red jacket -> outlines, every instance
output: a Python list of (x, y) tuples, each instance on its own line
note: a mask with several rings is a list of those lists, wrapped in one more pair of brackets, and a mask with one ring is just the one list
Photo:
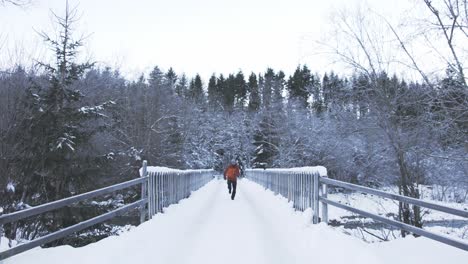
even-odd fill
[(236, 181), (238, 176), (240, 175), (240, 170), (238, 165), (233, 165), (231, 164), (225, 169), (224, 174), (224, 179), (228, 178), (227, 179), (232, 181)]

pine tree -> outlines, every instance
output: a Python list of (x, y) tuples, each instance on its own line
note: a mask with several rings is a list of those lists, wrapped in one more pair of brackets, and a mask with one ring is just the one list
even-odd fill
[(312, 95), (312, 109), (314, 109), (316, 114), (320, 115), (326, 111), (327, 107), (324, 101), (324, 95), (320, 81), (319, 77), (316, 75), (311, 75), (310, 78), (310, 83), (307, 89)]
[(247, 98), (247, 85), (243, 74), (240, 70), (236, 75), (234, 81), (234, 87), (236, 100), (236, 104), (241, 110), (244, 106)]
[(283, 99), (283, 94), (285, 83), (285, 75), (283, 71), (279, 71), (276, 75), (274, 79), (273, 88), (273, 102), (274, 106), (277, 111), (282, 111)]
[(363, 117), (368, 114), (369, 108), (369, 99), (367, 94), (370, 93), (371, 87), (370, 81), (367, 75), (361, 74), (356, 77), (356, 76), (352, 79), (353, 101), (356, 116), (358, 119)]
[(164, 84), (171, 92), (171, 93), (175, 91), (177, 79), (178, 77), (174, 71), (172, 66), (164, 76)]
[(273, 70), (274, 69), (268, 68), (265, 74), (262, 92), (262, 106), (265, 108), (269, 108), (272, 102), (272, 97), (273, 87), (275, 80), (275, 74)]
[(261, 101), (259, 90), (259, 86), (258, 84), (256, 75), (253, 73), (249, 76), (248, 84), (247, 84), (249, 91), (249, 102), (248, 107), (249, 111), (257, 112), (260, 109)]
[(182, 74), (182, 75), (179, 80), (175, 86), (175, 91), (178, 96), (182, 98), (186, 97), (188, 93), (188, 82), (187, 78), (185, 74)]
[(56, 65), (41, 63), (47, 72), (48, 83), (46, 87), (34, 86), (30, 91), (30, 106), (33, 112), (32, 120), (25, 120), (25, 131), (32, 142), (26, 142), (24, 153), (30, 155), (31, 160), (40, 159), (30, 165), (27, 174), (36, 173), (40, 175), (50, 175), (51, 183), (55, 189), (55, 199), (68, 195), (70, 185), (75, 179), (71, 178), (77, 173), (73, 169), (79, 162), (77, 155), (77, 150), (88, 142), (95, 130), (86, 126), (87, 122), (92, 119), (102, 117), (101, 111), (112, 102), (93, 107), (79, 106), (84, 95), (73, 85), (85, 72), (92, 67), (93, 63), (76, 64), (74, 60), (82, 44), (82, 40), (74, 40), (72, 36), (72, 27), (76, 19), (76, 9), (69, 9), (67, 2), (65, 17), (56, 16), (57, 22), (61, 27), (60, 37), (56, 40), (51, 38), (47, 34), (42, 34), (46, 42), (50, 45), (56, 56)]
[(309, 70), (305, 64), (301, 70), (300, 66), (297, 67), (293, 75), (289, 79), (287, 85), (288, 90), (290, 99), (297, 100), (305, 107), (308, 106), (308, 100), (310, 95), (310, 91), (312, 83), (312, 76)]
[[(323, 96), (324, 106), (327, 110), (329, 107), (330, 102), (331, 104), (331, 99), (333, 91), (333, 85), (331, 80), (330, 79), (332, 78), (329, 78), (327, 73), (325, 73), (322, 79), (322, 86)], [(331, 74), (333, 74), (332, 72)]]
[(189, 98), (193, 100), (195, 102), (199, 104), (203, 103), (204, 101), (204, 97), (203, 86), (201, 78), (199, 74), (197, 74), (194, 79), (193, 78), (190, 84), (188, 94), (189, 92)]
[(150, 86), (154, 89), (159, 91), (163, 89), (164, 79), (164, 73), (160, 70), (158, 66), (155, 66), (151, 72), (150, 72), (148, 80)]
[(211, 107), (217, 107), (219, 106), (221, 94), (218, 88), (216, 75), (214, 73), (210, 78), (208, 84), (208, 89), (207, 87), (208, 95), (208, 102)]
[(435, 100), (433, 110), (433, 118), (438, 126), (442, 123), (446, 128), (442, 137), (445, 146), (447, 143), (463, 145), (462, 142), (466, 142), (466, 136), (468, 133), (468, 88), (458, 72), (451, 67), (448, 67), (446, 71), (446, 77), (440, 81), (441, 88), (437, 95), (434, 96)]
[(165, 81), (164, 74), (159, 68), (158, 66), (155, 66), (149, 75), (148, 82), (148, 89), (144, 98), (142, 98), (144, 103), (147, 108), (148, 113), (145, 114), (148, 115), (149, 119), (145, 126), (148, 127), (152, 125), (154, 121), (159, 120), (162, 114), (162, 108), (167, 102), (167, 97), (170, 96), (171, 92), (164, 84)]
[(349, 109), (350, 99), (351, 96), (350, 91), (347, 91), (346, 86), (346, 82), (333, 72), (333, 71), (328, 74), (326, 72), (322, 80), (322, 92), (323, 104), (325, 109), (330, 111), (333, 109), (338, 110), (337, 107), (340, 109)]
[(233, 74), (229, 74), (228, 78), (225, 80), (225, 84), (223, 88), (223, 94), (225, 110), (232, 111), (234, 107), (235, 97), (236, 99), (236, 92), (235, 77)]
[[(12, 138), (16, 143), (15, 149), (19, 154), (15, 159), (18, 165), (19, 177), (16, 181), (24, 187), (21, 198), (24, 203), (39, 204), (63, 198), (75, 193), (84, 191), (92, 181), (89, 171), (93, 171), (104, 163), (106, 159), (92, 147), (91, 139), (95, 135), (106, 128), (104, 122), (95, 121), (106, 117), (102, 112), (115, 102), (110, 101), (94, 106), (86, 106), (83, 102), (83, 95), (77, 85), (85, 72), (93, 67), (93, 63), (85, 63), (79, 64), (75, 62), (79, 49), (83, 44), (81, 39), (75, 40), (72, 34), (73, 25), (76, 20), (76, 9), (70, 9), (67, 2), (65, 17), (54, 16), (60, 28), (58, 39), (53, 39), (45, 33), (40, 34), (55, 54), (55, 64), (39, 63), (45, 69), (45, 76), (39, 81), (33, 83), (24, 102), (26, 108), (30, 111), (30, 115), (21, 122), (19, 133)], [(70, 217), (69, 210), (66, 208), (54, 213), (53, 225), (48, 225), (52, 229), (56, 229), (63, 225), (75, 221)]]
[(273, 167), (276, 158), (279, 153), (279, 149), (280, 137), (277, 130), (277, 125), (274, 120), (273, 113), (263, 112), (263, 115), (259, 124), (253, 135), (253, 144), (255, 148), (253, 155), (252, 166), (258, 168)]

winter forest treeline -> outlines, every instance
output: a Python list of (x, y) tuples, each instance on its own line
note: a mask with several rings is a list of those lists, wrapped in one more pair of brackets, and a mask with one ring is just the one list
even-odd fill
[[(156, 65), (148, 75), (142, 74), (138, 80), (127, 80), (117, 69), (96, 67), (93, 63), (81, 63), (76, 57), (83, 43), (66, 30), (74, 16), (59, 18), (63, 35), (57, 40), (44, 36), (45, 42), (54, 49), (56, 60), (52, 63), (41, 62), (41, 70), (28, 70), (19, 65), (0, 72), (0, 205), (5, 213), (44, 203), (136, 177), (142, 160), (147, 159), (150, 165), (187, 169), (211, 168), (220, 169), (226, 160), (237, 157), (247, 167), (293, 167), (322, 165), (328, 169), (329, 177), (375, 187), (398, 185), (401, 194), (419, 198), (419, 184), (434, 185), (443, 193), (452, 193), (452, 199), (458, 202), (466, 201), (468, 189), (466, 150), (467, 138), (467, 87), (464, 77), (450, 67), (437, 81), (429, 83), (403, 79), (383, 71), (366, 72), (357, 70), (353, 74), (346, 76), (332, 72), (322, 72), (313, 65), (300, 65), (288, 76), (280, 69), (266, 68), (264, 72), (250, 73), (239, 71), (227, 75), (215, 74), (205, 81), (200, 75), (188, 76), (171, 68), (163, 70)], [(48, 229), (55, 229), (75, 221), (65, 218), (51, 225), (45, 218), (35, 227), (25, 223), (21, 236), (31, 238)], [(403, 207), (400, 217), (416, 225), (423, 225), (418, 211)], [(446, 194), (436, 198), (444, 199)]]

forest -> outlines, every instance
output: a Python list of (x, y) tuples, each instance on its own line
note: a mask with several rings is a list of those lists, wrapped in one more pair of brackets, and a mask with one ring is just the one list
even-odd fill
[[(127, 78), (116, 68), (98, 66), (91, 61), (80, 61), (78, 54), (86, 43), (75, 35), (73, 24), (76, 20), (74, 10), (67, 8), (64, 16), (55, 16), (60, 31), (57, 39), (43, 32), (44, 43), (54, 52), (55, 60), (51, 62), (41, 61), (33, 69), (17, 64), (0, 72), (0, 213), (8, 213), (137, 177), (143, 159), (151, 165), (183, 169), (213, 168), (220, 171), (228, 160), (236, 158), (248, 168), (284, 168), (321, 165), (327, 167), (329, 177), (373, 187), (398, 186), (400, 194), (419, 198), (421, 185), (433, 186), (435, 195), (434, 199), (466, 202), (468, 195), (468, 137), (468, 92), (463, 62), (452, 56), (444, 71), (433, 77), (419, 69), (415, 60), (413, 66), (422, 76), (417, 79), (408, 79), (380, 68), (374, 63), (373, 51), (359, 35), (349, 35), (368, 56), (365, 64), (354, 61), (355, 69), (351, 74), (324, 72), (313, 65), (300, 65), (288, 75), (281, 69), (266, 68), (263, 72), (234, 71), (226, 75), (214, 73), (208, 80), (198, 75), (190, 77), (174, 68), (163, 69), (155, 65), (151, 71), (134, 80)], [(13, 239), (29, 239), (77, 221), (72, 215), (72, 208), (5, 228), (5, 232)], [(436, 29), (442, 35), (457, 32), (466, 36), (466, 14), (460, 11), (458, 22), (448, 29), (443, 22)], [(423, 223), (416, 208), (403, 208), (402, 217), (417, 226)], [(438, 22), (444, 19), (430, 1), (423, 1)], [(124, 193), (123, 199), (135, 199), (136, 193)], [(447, 38), (448, 48), (457, 53)], [(406, 48), (401, 40), (397, 46)], [(446, 7), (449, 12), (456, 10)]]

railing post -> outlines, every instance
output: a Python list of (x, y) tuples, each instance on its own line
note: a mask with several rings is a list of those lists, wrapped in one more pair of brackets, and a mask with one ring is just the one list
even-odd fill
[(155, 177), (156, 184), (155, 189), (156, 203), (155, 201), (156, 210), (156, 214), (161, 212), (160, 208), (161, 200), (161, 174), (160, 172), (156, 172), (155, 175), (156, 179)]
[[(322, 201), (321, 203), (322, 205), (322, 221), (326, 223), (328, 226), (328, 204)], [(327, 185), (326, 183), (322, 183), (322, 197), (326, 199), (327, 197), (328, 190)], [(321, 176), (324, 177), (328, 177), (326, 176)], [(320, 178), (321, 180), (321, 177)]]
[[(3, 226), (4, 225), (0, 224), (0, 245), (1, 247), (1, 242), (3, 235)], [(1, 212), (0, 214), (1, 216)]]
[[(147, 198), (147, 185), (148, 181), (146, 181), (142, 183), (141, 190), (141, 199), (143, 199)], [(140, 223), (144, 223), (146, 214), (145, 205), (142, 205), (140, 208)], [(145, 159), (143, 162), (142, 173), (141, 177), (146, 177), (147, 175), (147, 162)], [(149, 210), (149, 205), (148, 208)]]
[(319, 222), (319, 175), (318, 173), (314, 173), (313, 180), (313, 200), (314, 204), (313, 213), (313, 224), (318, 224)]
[(148, 220), (152, 219), (152, 217), (154, 214), (153, 205), (154, 207), (154, 202), (153, 181), (153, 176), (150, 172), (150, 174), (148, 174), (148, 184), (147, 188), (148, 206)]
[(151, 198), (152, 203), (151, 206), (151, 216), (154, 216), (156, 213), (156, 174), (154, 173), (150, 173), (152, 174), (149, 174), (151, 181), (151, 187), (150, 192), (152, 197)]
[[(3, 235), (3, 224), (0, 224), (0, 245), (1, 247), (1, 243)], [(3, 208), (1, 212), (0, 210), (0, 217), (3, 213)], [(1, 264), (1, 260), (0, 262)]]

